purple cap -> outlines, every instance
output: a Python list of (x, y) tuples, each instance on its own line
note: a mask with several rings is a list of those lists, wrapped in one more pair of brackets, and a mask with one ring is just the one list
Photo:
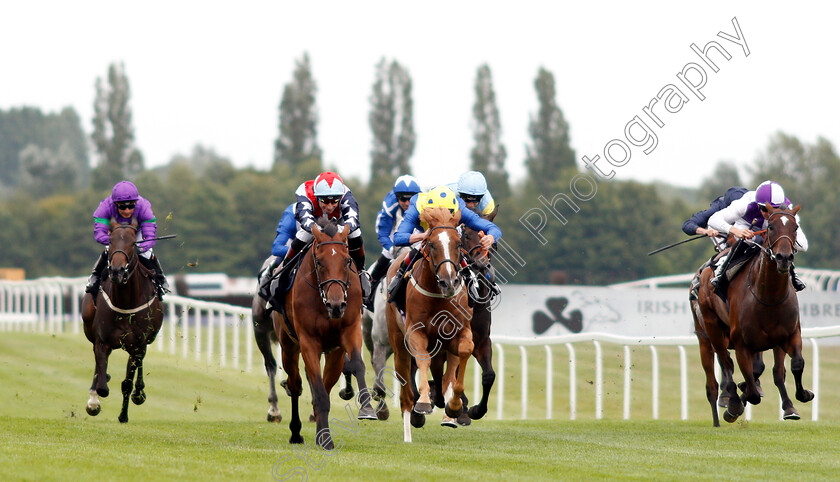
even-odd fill
[(756, 188), (756, 195), (755, 199), (756, 203), (762, 205), (768, 202), (775, 207), (779, 207), (790, 203), (786, 198), (784, 191), (781, 185), (772, 181), (765, 181)]
[(131, 181), (119, 181), (113, 188), (111, 198), (114, 203), (126, 201), (136, 201), (139, 197), (138, 189), (136, 187)]

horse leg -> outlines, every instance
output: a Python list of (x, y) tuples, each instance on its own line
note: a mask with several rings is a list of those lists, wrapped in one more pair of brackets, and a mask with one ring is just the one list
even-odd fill
[(733, 379), (734, 363), (726, 347), (719, 349), (715, 346), (715, 351), (718, 356), (722, 371), (722, 381), (726, 381), (725, 389), (730, 395), (727, 407), (723, 415), (724, 420), (729, 423), (735, 422), (744, 412), (744, 405), (742, 400), (737, 394), (737, 387)]
[(396, 373), (402, 383), (400, 391), (400, 407), (403, 418), (404, 442), (412, 443), (411, 426), (422, 427), (424, 421), (418, 425), (414, 422), (420, 422), (413, 415), (412, 408), (414, 404), (414, 398), (410, 383), (411, 375), (411, 357), (404, 343), (401, 330), (396, 326), (395, 317), (399, 315), (394, 307), (388, 306), (386, 314), (388, 321), (388, 335), (390, 344), (394, 352), (394, 363)]
[[(715, 377), (714, 370), (714, 352), (711, 343), (707, 337), (698, 333), (699, 347), (701, 361), (706, 377), (706, 394), (711, 408), (713, 419), (713, 427), (720, 427), (718, 411), (716, 404), (718, 397), (718, 383)], [(726, 384), (731, 382), (731, 375), (728, 382), (725, 382), (726, 377), (721, 377)], [(726, 373), (725, 369), (722, 373)]]
[(740, 387), (742, 391), (742, 402), (757, 405), (761, 402), (761, 398), (756, 387), (755, 380), (753, 377), (753, 365), (754, 353), (750, 353), (745, 347), (736, 345), (735, 349), (737, 361), (741, 372), (745, 380)]
[(805, 403), (809, 402), (815, 397), (812, 391), (805, 389), (802, 383), (802, 376), (804, 372), (805, 362), (801, 352), (802, 345), (800, 333), (798, 329), (793, 335), (789, 343), (787, 352), (791, 359), (791, 370), (794, 376), (796, 389), (795, 396), (798, 401)]
[(799, 420), (800, 416), (789, 397), (785, 386), (786, 372), (784, 364), (786, 355), (783, 349), (779, 347), (774, 347), (773, 351), (774, 355), (774, 365), (773, 372), (774, 382), (778, 390), (782, 402), (783, 416), (784, 420)]
[(457, 418), (461, 416), (460, 412), (457, 417), (451, 416), (449, 407), (454, 397), (454, 386), (460, 361), (458, 355), (447, 351), (446, 354), (446, 371), (442, 374), (435, 374), (435, 383), (443, 401), (441, 408), (445, 408), (445, 413), (442, 419), (441, 425), (454, 428), (457, 428), (458, 424)]
[(320, 343), (302, 338), (301, 343), (301, 351), (313, 398), (313, 406), (316, 417), (316, 430), (315, 443), (324, 450), (331, 451), (335, 448), (330, 431), (328, 418), (331, 404), (321, 372), (320, 357), (322, 350)]
[(445, 414), (456, 419), (461, 413), (463, 406), (461, 398), (464, 391), (464, 382), (467, 364), (474, 348), (474, 344), (472, 340), (472, 334), (468, 327), (465, 327), (459, 335), (458, 346), (458, 354), (459, 362), (456, 368), (456, 375), (454, 384), (447, 388), (448, 393), (450, 389), (454, 392), (445, 407)]
[(362, 344), (361, 334), (359, 330), (348, 330), (341, 333), (341, 344), (345, 351), (348, 355), (345, 360), (344, 368), (347, 374), (349, 387), (349, 377), (351, 373), (356, 379), (359, 389), (359, 394), (357, 398), (358, 413), (357, 418), (361, 420), (377, 420), (376, 412), (371, 408), (370, 401), (373, 395), (366, 385), (365, 374), (365, 368), (361, 352)]
[(377, 343), (374, 346), (372, 354), (372, 363), (375, 375), (374, 392), (374, 399), (379, 401), (378, 405), (375, 410), (378, 419), (383, 421), (389, 419), (389, 412), (388, 405), (385, 399), (386, 395), (386, 388), (383, 381), (383, 376), (385, 365), (387, 358), (392, 352), (390, 345), (384, 345)]
[(142, 405), (146, 400), (146, 395), (144, 391), (145, 385), (143, 378), (143, 362), (146, 352), (146, 346), (143, 346), (140, 350), (140, 352), (136, 358), (136, 366), (137, 372), (136, 381), (134, 385), (134, 391), (131, 396), (132, 402), (136, 405)]
[(86, 406), (86, 412), (91, 416), (95, 416), (99, 414), (101, 410), (101, 405), (98, 394), (95, 389), (97, 378), (95, 373), (91, 387), (89, 391), (89, 399)]
[[(439, 408), (443, 408), (445, 405), (444, 391), (445, 383), (444, 367), (443, 366), (446, 360), (443, 356), (435, 356), (431, 361), (430, 367), (432, 376), (433, 378), (430, 384), (430, 397), (433, 401), (434, 405)], [(454, 379), (454, 373), (452, 377)]]
[(283, 419), (277, 404), (278, 400), (276, 389), (275, 381), (277, 370), (277, 363), (273, 353), (270, 337), (270, 333), (264, 329), (260, 329), (260, 325), (256, 325), (254, 332), (256, 343), (264, 359), (264, 364), (267, 375), (269, 379), (269, 395), (268, 399), (270, 406), (267, 415), (267, 422), (279, 422)]
[(349, 400), (353, 398), (355, 394), (352, 384), (352, 373), (348, 367), (349, 358), (345, 354), (345, 358), (342, 370), (342, 374), (344, 375), (345, 379), (345, 388), (339, 391), (339, 395), (341, 399), (345, 400)]
[(490, 393), (495, 381), (496, 375), (492, 365), (492, 344), (488, 338), (478, 343), (473, 352), (473, 356), (478, 362), (481, 368), (482, 374), (482, 397), (478, 404), (469, 408), (468, 414), (471, 419), (476, 420), (482, 418), (487, 412)]
[(120, 423), (128, 423), (128, 401), (133, 388), (136, 365), (136, 353), (130, 353), (128, 359), (126, 371), (126, 376), (121, 385), (121, 389), (123, 397), (123, 401), (121, 411), (118, 417)]
[(92, 387), (100, 397), (105, 398), (109, 396), (109, 389), (107, 385), (108, 381), (107, 370), (108, 358), (112, 350), (103, 342), (98, 340), (94, 344), (95, 368), (94, 383)]
[(759, 352), (754, 355), (753, 364), (753, 374), (759, 396), (764, 397), (763, 390), (760, 384), (759, 378), (763, 373), (765, 369), (765, 364), (763, 360), (763, 352)]
[(431, 414), (433, 410), (430, 397), (430, 393), (428, 378), (432, 355), (427, 351), (428, 341), (426, 334), (419, 330), (413, 332), (407, 331), (407, 341), (415, 358), (420, 378), (420, 381), (418, 386), (419, 398), (414, 407), (414, 412), (426, 415)]
[(299, 413), (299, 399), (302, 393), (302, 381), (299, 370), (299, 361), (300, 349), (298, 345), (291, 340), (283, 333), (281, 336), (281, 344), (282, 348), (281, 353), (284, 370), (287, 374), (287, 379), (281, 385), (285, 387), (287, 394), (291, 399), (291, 420), (289, 426), (291, 433), (289, 443), (302, 444), (304, 440), (300, 433), (302, 425)]

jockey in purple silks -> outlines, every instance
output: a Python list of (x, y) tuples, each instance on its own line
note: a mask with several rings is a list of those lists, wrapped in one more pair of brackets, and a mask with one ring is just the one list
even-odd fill
[(108, 263), (108, 254), (107, 250), (110, 240), (110, 220), (114, 219), (117, 223), (126, 224), (131, 223), (132, 218), (136, 218), (140, 228), (137, 233), (139, 260), (143, 265), (153, 273), (158, 295), (161, 300), (164, 293), (169, 291), (169, 286), (159, 261), (152, 251), (156, 241), (151, 238), (156, 238), (156, 219), (149, 201), (139, 195), (138, 188), (130, 181), (120, 181), (112, 188), (112, 194), (103, 200), (93, 214), (94, 222), (94, 239), (106, 247), (95, 264), (85, 290), (95, 296), (98, 292), (103, 272)]
[[(764, 240), (754, 235), (755, 231), (766, 229), (767, 224), (765, 204), (769, 203), (772, 207), (792, 209), (792, 202), (786, 197), (782, 186), (775, 182), (768, 180), (760, 184), (755, 190), (745, 193), (741, 198), (734, 201), (727, 207), (713, 214), (708, 221), (708, 226), (722, 233), (734, 235), (738, 240), (727, 256), (719, 261), (714, 277), (711, 281), (716, 293), (724, 296), (729, 281), (726, 276), (726, 270), (733, 260), (744, 254), (746, 245), (742, 240), (754, 238), (753, 243), (760, 244)], [(800, 224), (797, 232), (795, 244), (798, 251), (808, 251), (808, 242)], [(793, 287), (798, 291), (802, 291), (806, 286), (796, 275), (791, 265), (790, 272)], [(799, 224), (799, 216), (795, 215), (795, 220)]]

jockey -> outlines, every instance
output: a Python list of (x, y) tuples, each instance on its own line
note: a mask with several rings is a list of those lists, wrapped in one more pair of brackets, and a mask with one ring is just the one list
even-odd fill
[(457, 183), (452, 183), (447, 185), (451, 190), (457, 192), (461, 199), (464, 201), (466, 208), (472, 210), (480, 215), (488, 215), (494, 211), (496, 206), (487, 186), (486, 178), (479, 171), (468, 171), (461, 175)]
[(295, 203), (292, 203), (285, 209), (276, 229), (276, 236), (273, 242), (271, 251), (272, 257), (270, 264), (258, 277), (259, 281), (259, 293), (264, 299), (268, 300), (268, 288), (269, 282), (275, 270), (284, 259), (291, 244), (297, 233), (297, 224), (294, 211)]
[[(755, 191), (750, 191), (727, 207), (712, 215), (709, 220), (708, 226), (720, 232), (734, 235), (738, 241), (724, 260), (722, 259), (711, 282), (718, 294), (725, 293), (728, 282), (725, 272), (732, 259), (742, 254), (743, 239), (750, 239), (755, 236), (754, 231), (766, 229), (767, 225), (765, 204), (769, 203), (776, 208), (783, 206), (788, 209), (792, 207), (790, 200), (786, 198), (782, 186), (777, 183), (768, 180), (760, 184)], [(797, 249), (804, 252), (808, 249), (807, 239), (800, 225), (797, 231), (796, 240)], [(792, 284), (797, 291), (802, 291), (806, 286), (795, 274), (793, 265), (790, 270)], [(794, 218), (799, 223), (798, 215)]]
[[(688, 235), (705, 235), (712, 239), (716, 251), (720, 252), (726, 249), (726, 238), (713, 228), (708, 227), (708, 220), (712, 215), (728, 206), (734, 201), (741, 198), (748, 190), (744, 187), (730, 187), (723, 196), (719, 196), (710, 203), (710, 208), (696, 213), (683, 224), (683, 231)], [(713, 262), (715, 255), (700, 267), (700, 268), (692, 279), (689, 299), (697, 299), (697, 292), (700, 282), (700, 273)]]
[(298, 226), (294, 237), (283, 259), (283, 265), (296, 256), (314, 237), (311, 231), (312, 227), (316, 220), (322, 216), (340, 220), (349, 229), (348, 244), (349, 252), (360, 275), (363, 294), (363, 299), (370, 294), (370, 280), (365, 268), (365, 256), (362, 235), (359, 224), (358, 211), (358, 205), (352, 193), (344, 184), (340, 176), (333, 172), (327, 171), (321, 173), (314, 179), (302, 183), (295, 192), (297, 199), (294, 210), (295, 219)]
[(376, 217), (377, 235), (382, 247), (381, 255), (374, 264), (371, 270), (371, 286), (370, 295), (364, 301), (364, 305), (369, 311), (373, 311), (373, 300), (376, 288), (387, 270), (396, 252), (392, 237), (406, 211), (413, 196), (421, 191), (418, 180), (410, 175), (404, 175), (397, 178), (392, 189), (385, 197), (382, 203), (382, 207)]
[(461, 223), (476, 231), (483, 231), (487, 233), (480, 241), (483, 247), (489, 250), (502, 235), (501, 230), (492, 222), (482, 218), (470, 209), (466, 209), (465, 200), (456, 197), (455, 193), (447, 186), (441, 186), (426, 192), (422, 192), (412, 197), (409, 207), (406, 211), (402, 222), (393, 236), (393, 241), (396, 246), (404, 246), (413, 245), (411, 251), (399, 268), (388, 288), (389, 300), (394, 302), (406, 272), (417, 257), (419, 251), (420, 243), (428, 237), (428, 233), (420, 221), (420, 213), (427, 208), (445, 207), (454, 212), (461, 211)]
[(161, 300), (164, 293), (169, 291), (169, 286), (158, 259), (153, 253), (152, 249), (157, 242), (153, 239), (156, 235), (156, 219), (149, 201), (139, 195), (138, 189), (131, 181), (120, 181), (112, 188), (112, 194), (104, 199), (93, 213), (94, 223), (94, 239), (106, 247), (95, 264), (85, 290), (95, 296), (98, 292), (100, 286), (102, 273), (108, 262), (107, 248), (110, 242), (110, 219), (122, 224), (127, 224), (131, 222), (132, 218), (136, 218), (139, 224), (139, 229), (137, 234), (139, 257), (139, 261), (153, 273), (158, 296)]

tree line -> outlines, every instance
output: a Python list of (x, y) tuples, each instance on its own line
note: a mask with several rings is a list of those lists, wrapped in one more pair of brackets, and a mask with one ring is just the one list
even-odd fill
[[(268, 171), (235, 168), (231, 160), (199, 145), (189, 154), (175, 156), (167, 165), (147, 170), (140, 147), (135, 144), (131, 113), (131, 89), (123, 64), (111, 64), (106, 79), (96, 78), (92, 135), (86, 139), (78, 114), (70, 107), (52, 115), (30, 107), (0, 111), (0, 223), (0, 267), (24, 267), (28, 277), (86, 275), (102, 246), (92, 240), (92, 212), (116, 181), (130, 178), (153, 204), (160, 234), (179, 234), (175, 241), (162, 241), (156, 249), (168, 273), (223, 272), (236, 276), (254, 275), (269, 252), (278, 219), (299, 183), (323, 171), (323, 152), (318, 142), (317, 86), (307, 53), (296, 61), (292, 79), (284, 87), (278, 109), (278, 126), (273, 165)], [(527, 178), (512, 185), (506, 169), (507, 158), (490, 66), (482, 65), (476, 70), (473, 111), (473, 147), (470, 154), (470, 168), (484, 173), (500, 210), (495, 222), (502, 228), (507, 245), (522, 261), (503, 274), (508, 282), (523, 283), (605, 284), (647, 277), (692, 271), (712, 253), (710, 244), (700, 240), (648, 257), (649, 250), (683, 239), (680, 228), (684, 220), (734, 184), (752, 188), (767, 178), (781, 182), (792, 201), (803, 204), (802, 223), (811, 243), (810, 252), (798, 255), (796, 264), (837, 270), (838, 229), (829, 217), (840, 202), (835, 186), (840, 182), (840, 159), (831, 143), (821, 137), (812, 145), (778, 132), (748, 168), (749, 179), (741, 179), (733, 162), (718, 162), (714, 174), (694, 189), (618, 180), (597, 183), (590, 199), (555, 204), (553, 212), (544, 203), (560, 193), (569, 193), (570, 181), (583, 172), (570, 145), (569, 127), (558, 104), (553, 73), (540, 67), (533, 84), (539, 108), (530, 117), (525, 159)], [(373, 220), (395, 177), (409, 172), (416, 139), (413, 123), (412, 83), (409, 71), (397, 61), (383, 58), (376, 66), (369, 101), (369, 124), (373, 139), (370, 154), (370, 182), (344, 177), (359, 202), (366, 250), (371, 262), (379, 252)], [(538, 240), (521, 220), (535, 208), (549, 211)], [(91, 153), (97, 164), (90, 168)]]

